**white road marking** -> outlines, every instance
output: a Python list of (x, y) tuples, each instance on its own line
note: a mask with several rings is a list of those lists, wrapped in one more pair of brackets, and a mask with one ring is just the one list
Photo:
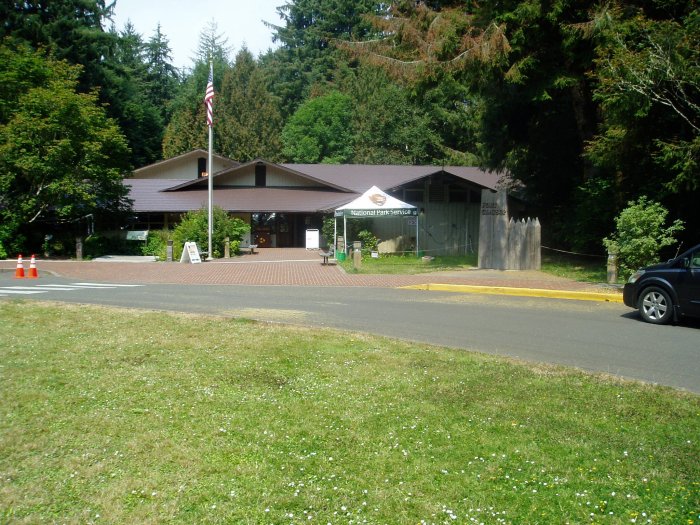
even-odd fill
[(7, 288), (3, 289), (0, 289), (4, 294), (26, 295), (44, 293), (46, 292), (42, 290), (22, 290)]
[(69, 291), (74, 290), (79, 288), (74, 286), (70, 286), (56, 285), (48, 284), (46, 285), (37, 285), (36, 288), (47, 290)]
[(0, 287), (0, 296), (5, 296), (9, 294), (14, 295), (27, 295), (45, 293), (52, 291), (70, 291), (90, 289), (114, 289), (122, 287), (140, 287), (144, 285), (120, 284), (94, 283), (73, 283), (68, 285), (60, 284), (38, 284), (34, 286), (16, 286)]
[(145, 285), (137, 284), (125, 284), (103, 283), (70, 283), (73, 285), (83, 287), (91, 287), (96, 289), (100, 288), (115, 287), (141, 287)]

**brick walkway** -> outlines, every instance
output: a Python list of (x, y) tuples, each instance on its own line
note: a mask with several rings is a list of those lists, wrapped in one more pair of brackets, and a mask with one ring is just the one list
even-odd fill
[[(142, 262), (64, 261), (36, 259), (39, 273), (48, 272), (67, 278), (87, 281), (131, 283), (168, 283), (224, 285), (279, 285), (329, 287), (396, 287), (431, 283), (583, 291), (600, 291), (606, 287), (581, 283), (534, 271), (467, 270), (438, 272), (418, 275), (359, 275), (347, 274), (337, 265), (323, 266), (318, 252), (301, 249), (286, 249), (264, 248), (254, 255), (248, 254), (229, 259), (224, 259), (196, 264)], [(15, 271), (16, 260), (0, 261), (0, 271)], [(25, 272), (29, 265), (28, 257), (24, 262)]]

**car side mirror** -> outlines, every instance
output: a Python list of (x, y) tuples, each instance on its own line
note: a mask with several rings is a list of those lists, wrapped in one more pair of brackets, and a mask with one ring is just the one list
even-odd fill
[(685, 258), (681, 259), (681, 267), (685, 269), (688, 269), (690, 266), (690, 259), (688, 258)]

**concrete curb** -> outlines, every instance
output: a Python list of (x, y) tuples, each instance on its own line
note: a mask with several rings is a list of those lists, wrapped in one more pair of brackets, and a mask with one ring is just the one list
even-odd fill
[(409, 289), (431, 291), (441, 291), (461, 293), (469, 293), (493, 295), (502, 295), (576, 300), (612, 302), (623, 303), (622, 294), (610, 293), (558, 290), (522, 288), (489, 286), (463, 285), (435, 284), (420, 284), (401, 287), (403, 289)]

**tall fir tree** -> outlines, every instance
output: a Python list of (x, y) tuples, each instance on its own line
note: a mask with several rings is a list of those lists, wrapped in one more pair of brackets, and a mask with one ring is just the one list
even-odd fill
[(200, 33), (198, 48), (193, 68), (187, 72), (173, 101), (171, 118), (166, 128), (162, 145), (163, 157), (169, 158), (197, 148), (208, 149), (208, 131), (203, 99), (208, 78), (210, 59), (213, 65), (215, 95), (214, 100), (214, 151), (221, 152), (221, 135), (218, 131), (220, 114), (221, 83), (226, 71), (231, 68), (229, 56), (230, 48), (227, 41), (218, 30), (216, 23), (212, 21)]
[(218, 115), (219, 125), (216, 132), (219, 136), (220, 153), (242, 162), (260, 158), (277, 162), (281, 157), (280, 135), (283, 123), (278, 107), (278, 102), (268, 91), (263, 72), (259, 68), (253, 55), (244, 47), (237, 54), (232, 68), (226, 70), (222, 81)]

